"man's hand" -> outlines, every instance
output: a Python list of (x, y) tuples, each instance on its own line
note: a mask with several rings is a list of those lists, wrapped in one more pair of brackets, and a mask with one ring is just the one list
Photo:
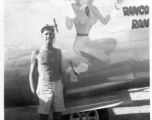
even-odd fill
[(67, 96), (65, 87), (63, 87), (63, 94), (64, 100), (67, 100)]

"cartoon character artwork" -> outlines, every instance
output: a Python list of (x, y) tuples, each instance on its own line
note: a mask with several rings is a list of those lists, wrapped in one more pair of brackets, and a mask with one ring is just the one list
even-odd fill
[(65, 70), (67, 71), (65, 72), (70, 74), (70, 81), (73, 82), (78, 82), (79, 80), (78, 79), (78, 75), (83, 72), (87, 72), (88, 68), (88, 65), (85, 63), (81, 63), (76, 67), (73, 66), (73, 62), (70, 60), (69, 62), (71, 66), (67, 68), (69, 69)]
[[(73, 49), (75, 53), (83, 57), (90, 59), (99, 59), (104, 62), (106, 63), (110, 62), (110, 56), (109, 56), (116, 46), (117, 44), (117, 40), (113, 38), (105, 38), (93, 40), (92, 41), (89, 37), (89, 33), (92, 27), (96, 24), (98, 20), (104, 25), (106, 25), (109, 21), (111, 17), (109, 13), (106, 17), (103, 17), (97, 7), (93, 5), (93, 0), (75, 0), (75, 3), (71, 3), (70, 1), (66, 0), (66, 3), (68, 10), (66, 18), (66, 26), (68, 30), (71, 30), (74, 24), (77, 34), (76, 32), (75, 40), (73, 44)], [(116, 7), (115, 5), (112, 7)]]
[[(81, 62), (79, 64), (77, 67), (74, 67), (70, 66), (66, 71), (68, 74), (69, 72), (71, 76), (69, 81), (76, 82), (78, 81), (78, 74), (82, 73), (83, 72), (87, 72), (88, 68), (88, 64), (87, 63), (89, 60), (89, 64), (90, 64), (96, 68), (100, 68), (97, 66), (102, 66), (109, 63), (111, 60), (110, 55), (113, 51), (115, 48), (117, 44), (117, 40), (113, 38), (103, 38), (99, 39), (91, 40), (89, 36), (89, 33), (92, 27), (96, 24), (98, 20), (104, 25), (106, 25), (109, 21), (111, 17), (110, 14), (109, 14), (104, 17), (103, 17), (98, 9), (94, 4), (93, 6), (93, 0), (75, 0), (75, 2), (69, 0), (65, 0), (65, 3), (67, 7), (66, 26), (68, 30), (72, 30), (74, 24), (76, 30), (76, 34), (75, 39), (73, 45), (73, 50), (74, 54), (86, 59), (87, 62)], [(116, 7), (117, 9), (118, 4), (116, 4), (112, 6), (117, 10)], [(98, 63), (100, 64), (95, 64)]]

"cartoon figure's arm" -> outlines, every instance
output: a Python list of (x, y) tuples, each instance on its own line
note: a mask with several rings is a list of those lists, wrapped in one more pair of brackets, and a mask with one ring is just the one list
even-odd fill
[(101, 23), (105, 25), (109, 22), (110, 18), (110, 15), (109, 14), (105, 17), (102, 16), (100, 12), (96, 6), (91, 6), (90, 9), (93, 14), (99, 19)]
[[(110, 20), (112, 11), (115, 9), (115, 10), (119, 10), (120, 8), (120, 4), (124, 3), (123, 2), (123, 0), (117, 0), (114, 4), (114, 5), (112, 9), (109, 14), (105, 17), (102, 16), (100, 12), (96, 6), (90, 6), (89, 8), (93, 14), (97, 17), (98, 17), (98, 18), (102, 24), (106, 25), (109, 21)], [(121, 2), (120, 3), (120, 1), (121, 1)]]
[(66, 22), (66, 26), (68, 30), (72, 29), (73, 25), (73, 18), (75, 17), (75, 13), (73, 7), (73, 3), (71, 1), (67, 0), (65, 0), (65, 3), (67, 7), (66, 19), (65, 24)]

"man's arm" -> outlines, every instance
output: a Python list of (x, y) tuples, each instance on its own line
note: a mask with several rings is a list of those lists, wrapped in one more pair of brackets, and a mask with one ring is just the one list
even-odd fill
[(35, 83), (36, 80), (35, 79), (36, 75), (35, 77), (35, 72), (37, 68), (37, 61), (36, 57), (38, 53), (37, 51), (33, 51), (31, 57), (31, 64), (30, 68), (29, 81), (31, 90), (34, 95), (36, 95), (36, 81)]
[(67, 100), (67, 96), (65, 87), (65, 83), (64, 78), (62, 66), (62, 52), (61, 49), (59, 53), (60, 57), (60, 63), (59, 68), (61, 77), (61, 81), (63, 86), (63, 95), (65, 100)]
[(61, 79), (63, 85), (64, 87), (64, 79), (62, 69), (62, 51), (60, 50), (59, 52), (60, 58), (59, 71), (60, 71)]

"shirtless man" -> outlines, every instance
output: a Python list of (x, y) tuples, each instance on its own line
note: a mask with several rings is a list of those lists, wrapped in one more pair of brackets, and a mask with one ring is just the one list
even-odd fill
[[(49, 111), (52, 110), (53, 110), (53, 120), (61, 120), (62, 113), (64, 110), (63, 90), (63, 86), (62, 85), (63, 81), (61, 81), (62, 76), (61, 69), (61, 50), (53, 47), (53, 41), (55, 37), (54, 31), (54, 27), (52, 26), (44, 26), (41, 30), (42, 39), (44, 40), (44, 44), (40, 50), (36, 50), (32, 52), (31, 59), (31, 65), (30, 70), (29, 79), (31, 90), (34, 96), (34, 100), (38, 100), (39, 99), (38, 113), (40, 114), (40, 119), (43, 120), (48, 120), (49, 118)], [(38, 81), (38, 85), (36, 88), (35, 79), (35, 73), (37, 68), (38, 70), (39, 76)]]

